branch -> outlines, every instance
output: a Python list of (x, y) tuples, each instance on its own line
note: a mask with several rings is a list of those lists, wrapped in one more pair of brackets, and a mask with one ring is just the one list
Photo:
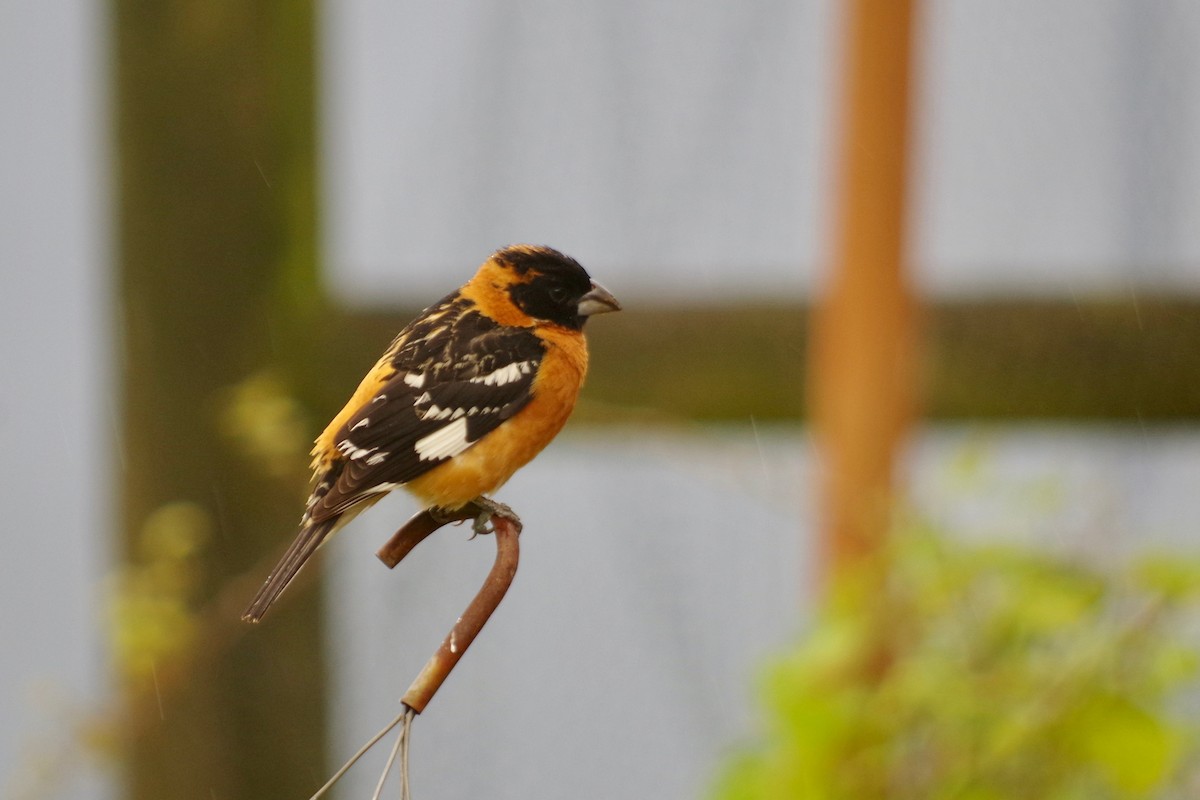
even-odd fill
[(479, 512), (472, 503), (454, 512), (439, 512), (436, 516), (432, 509), (427, 509), (418, 513), (402, 526), (377, 553), (377, 557), (392, 569), (422, 541), (435, 531), (447, 524), (474, 518)]
[[(399, 752), (401, 760), (402, 797), (409, 798), (408, 769), (409, 729), (413, 716), (423, 711), (503, 599), (516, 573), (519, 557), (518, 537), (522, 527), (520, 520), (503, 506), (503, 511), (492, 510), (491, 522), (497, 545), (496, 560), (482, 587), (441, 645), (414, 680), (402, 698), (403, 709), (400, 715), (359, 750), (311, 799), (316, 800), (332, 787), (358, 759), (397, 725), (403, 722), (404, 727), (376, 788), (377, 798)], [(478, 517), (486, 509), (473, 503), (453, 512), (422, 511), (406, 522), (376, 554), (390, 568), (394, 567), (430, 534), (447, 524)]]
[[(517, 561), (521, 554), (517, 536), (521, 534), (521, 520), (495, 514), (492, 518), (492, 532), (496, 537), (496, 561), (479, 591), (444, 640), (401, 699), (402, 703), (420, 714), (425, 708), (458, 662), (507, 593), (517, 570)], [(390, 556), (400, 552), (397, 562), (422, 540), (438, 528), (426, 530), (428, 511), (422, 511), (401, 528), (379, 552), (386, 565)], [(468, 512), (467, 518), (476, 516)], [(439, 529), (445, 522), (437, 524)]]

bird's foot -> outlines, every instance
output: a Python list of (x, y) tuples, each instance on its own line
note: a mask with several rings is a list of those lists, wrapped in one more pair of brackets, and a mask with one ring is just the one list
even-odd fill
[(472, 501), (471, 506), (478, 510), (472, 526), (475, 535), (493, 533), (495, 529), (492, 523), (493, 517), (501, 517), (514, 523), (519, 530), (522, 525), (519, 517), (509, 506), (486, 497), (481, 496)]
[(517, 514), (507, 505), (483, 496), (479, 496), (460, 508), (450, 509), (435, 506), (428, 508), (428, 513), (434, 521), (442, 525), (472, 519), (473, 536), (481, 534), (494, 533), (493, 518), (499, 516), (512, 522), (520, 531), (522, 524)]

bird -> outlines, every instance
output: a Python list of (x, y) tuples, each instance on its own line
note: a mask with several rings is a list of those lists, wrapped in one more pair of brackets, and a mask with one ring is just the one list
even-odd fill
[(582, 328), (592, 315), (621, 310), (619, 302), (574, 259), (550, 247), (518, 243), (493, 252), (468, 282), (419, 314), (397, 336), (318, 437), (312, 450), (313, 486), (299, 525), (298, 533), (241, 618), (258, 623), (322, 543), (391, 490), (402, 487), (433, 511), (455, 511), (473, 503), (481, 510), (474, 529), (483, 533), (492, 515), (512, 512), (489, 497), (558, 435), (573, 410), (588, 369), (588, 351)]

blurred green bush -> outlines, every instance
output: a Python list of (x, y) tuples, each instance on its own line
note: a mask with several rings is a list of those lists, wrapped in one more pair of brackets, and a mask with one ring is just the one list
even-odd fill
[(958, 543), (925, 529), (899, 534), (880, 560), (834, 586), (826, 608), (800, 642), (769, 665), (760, 689), (766, 716), (762, 738), (728, 760), (714, 790), (716, 800), (1010, 799), (1101, 800), (1200, 797), (1200, 727), (1194, 706), (1200, 656), (1193, 604), (1200, 596), (1200, 565), (1178, 558), (1149, 559), (1116, 571), (1095, 569), (1019, 548)]

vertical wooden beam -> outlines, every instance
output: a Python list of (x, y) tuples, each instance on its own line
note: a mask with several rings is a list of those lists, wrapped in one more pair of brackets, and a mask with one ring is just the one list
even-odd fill
[(843, 77), (832, 272), (827, 290), (814, 315), (809, 403), (822, 463), (821, 490), (826, 565), (835, 572), (856, 563), (879, 547), (886, 530), (887, 516), (895, 494), (895, 459), (915, 413), (916, 305), (906, 275), (906, 201), (914, 0), (849, 0), (845, 4)]
[[(278, 0), (114, 0), (118, 276), (123, 419), (121, 511), (125, 554), (136, 559), (141, 533), (157, 510), (182, 502), (203, 516), (212, 532), (194, 574), (180, 577), (196, 607), (210, 605), (230, 579), (245, 572), (293, 533), (304, 486), (274, 478), (246, 457), (227, 433), (220, 410), (229, 388), (269, 367), (278, 370), (311, 359), (311, 323), (317, 316), (314, 207), (313, 3)], [(316, 593), (292, 599), (291, 609), (230, 646), (181, 663), (157, 662), (152, 689), (126, 687), (131, 717), (149, 722), (130, 729), (127, 798), (141, 799), (306, 797), (325, 772), (324, 661)], [(228, 626), (240, 626), (236, 607), (228, 612)], [(193, 648), (211, 650), (212, 642), (198, 641)]]

